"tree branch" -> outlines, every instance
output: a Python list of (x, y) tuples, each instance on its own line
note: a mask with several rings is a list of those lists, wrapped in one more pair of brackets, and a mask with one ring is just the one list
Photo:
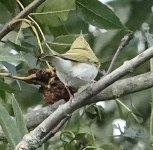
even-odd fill
[(136, 76), (121, 80), (117, 81), (113, 84), (105, 89), (97, 95), (91, 99), (89, 100), (88, 104), (93, 103), (100, 101), (105, 101), (115, 99), (123, 96), (126, 95), (137, 92), (153, 87), (153, 72), (149, 73), (147, 73)]
[(61, 105), (65, 103), (65, 101), (63, 100), (61, 100), (53, 104), (42, 108), (34, 111), (32, 111), (28, 113), (24, 116), (25, 118), (26, 124), (28, 129), (30, 129), (36, 127), (38, 125), (44, 120), (58, 108), (60, 104)]
[[(153, 73), (146, 73), (144, 74), (143, 74), (125, 79), (117, 81), (113, 84), (105, 89), (92, 99), (91, 98), (90, 103), (101, 101), (111, 100), (125, 95), (143, 90), (144, 90), (148, 88), (153, 87)], [(53, 104), (34, 111), (32, 111), (26, 114), (25, 117), (26, 124), (29, 129), (36, 127), (38, 125), (58, 108), (58, 106), (63, 104), (65, 103), (64, 99)], [(0, 141), (6, 138), (0, 127)]]
[[(99, 101), (105, 101), (115, 99), (129, 94), (147, 89), (153, 87), (153, 73), (147, 73), (143, 74), (125, 79), (120, 80), (115, 82), (115, 83), (108, 87), (93, 98), (90, 101), (90, 103), (98, 102)], [(57, 106), (64, 104), (65, 102), (61, 100), (57, 102), (52, 105), (47, 106), (38, 110), (33, 111), (26, 114), (25, 117), (26, 122), (27, 126), (29, 129), (37, 126), (38, 125), (51, 114), (59, 107)]]
[(9, 22), (6, 24), (4, 26), (1, 30), (0, 33), (0, 40), (7, 34), (14, 29), (19, 22), (16, 20), (24, 18), (35, 9), (45, 1), (46, 0), (35, 0), (26, 7), (25, 8), (24, 10), (23, 10)]
[(25, 135), (16, 148), (18, 150), (22, 150), (22, 149), (26, 150), (35, 149), (39, 147), (41, 142), (41, 139), (48, 133), (56, 127), (65, 117), (73, 112), (79, 108), (83, 107), (85, 105), (96, 102), (91, 100), (91, 98), (92, 98), (101, 91), (108, 87), (108, 86), (112, 84), (117, 80), (127, 74), (134, 71), (134, 69), (149, 59), (153, 56), (153, 47), (151, 47), (145, 51), (134, 58), (130, 60), (125, 62), (122, 66), (118, 68), (98, 81), (97, 81), (93, 87), (90, 86), (84, 90), (80, 93), (76, 94), (74, 98), (73, 98), (71, 102), (70, 101), (61, 106), (53, 113), (46, 119), (37, 127), (32, 131), (29, 134)]
[[(153, 87), (153, 73), (149, 73), (151, 72), (147, 73), (132, 77), (125, 79), (120, 80), (115, 82), (115, 83), (108, 87), (93, 98), (90, 101), (90, 103), (98, 102), (99, 101), (105, 101), (115, 99), (123, 96), (132, 93), (140, 91)], [(26, 114), (25, 117), (26, 123), (28, 128), (32, 128), (37, 126), (38, 125), (51, 114), (57, 109), (59, 105), (61, 105), (65, 103), (64, 100), (62, 100), (57, 102), (52, 105), (47, 106), (38, 110), (33, 111)]]

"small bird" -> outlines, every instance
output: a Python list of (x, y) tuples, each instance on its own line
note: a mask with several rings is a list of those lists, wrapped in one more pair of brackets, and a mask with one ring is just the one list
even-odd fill
[[(56, 73), (59, 78), (64, 84), (66, 88), (69, 87), (71, 87), (77, 89), (82, 86), (86, 85), (92, 81), (94, 80), (97, 75), (100, 65), (100, 63), (98, 59), (83, 36), (81, 33), (80, 35), (72, 44), (70, 48), (67, 52), (63, 54), (52, 55), (47, 55), (41, 58), (41, 60), (47, 61), (52, 63), (55, 67), (56, 69)], [(71, 94), (69, 90), (69, 94)]]

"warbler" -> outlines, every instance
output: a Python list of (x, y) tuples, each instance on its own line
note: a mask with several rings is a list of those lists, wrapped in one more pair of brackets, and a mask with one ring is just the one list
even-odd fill
[(42, 60), (50, 62), (54, 65), (56, 69), (56, 73), (59, 78), (64, 84), (67, 87), (79, 88), (80, 87), (86, 85), (92, 81), (93, 80), (94, 80), (97, 75), (100, 65), (100, 63), (98, 59), (92, 50), (88, 43), (85, 39), (82, 33), (80, 36), (75, 39), (70, 48), (67, 52), (63, 54), (59, 54), (51, 56), (52, 55), (47, 55), (41, 58)]

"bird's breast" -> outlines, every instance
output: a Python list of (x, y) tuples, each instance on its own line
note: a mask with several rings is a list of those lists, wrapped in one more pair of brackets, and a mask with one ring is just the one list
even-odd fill
[(52, 62), (55, 66), (56, 67), (57, 75), (60, 79), (66, 86), (79, 87), (87, 84), (91, 82), (96, 76), (98, 72), (98, 69), (95, 64), (87, 63), (75, 62), (70, 60), (66, 60), (61, 58), (56, 57), (58, 58), (54, 58)]

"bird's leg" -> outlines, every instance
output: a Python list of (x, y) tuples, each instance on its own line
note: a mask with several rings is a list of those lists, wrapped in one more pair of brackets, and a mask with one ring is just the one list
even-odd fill
[(95, 84), (97, 81), (96, 80), (92, 80), (91, 83), (91, 84)]
[(74, 97), (74, 96), (71, 92), (70, 88), (67, 86), (65, 86), (66, 89), (70, 97), (69, 101), (72, 102), (72, 100)]
[(95, 84), (97, 81), (96, 80), (92, 80), (90, 85), (91, 87), (92, 88)]

